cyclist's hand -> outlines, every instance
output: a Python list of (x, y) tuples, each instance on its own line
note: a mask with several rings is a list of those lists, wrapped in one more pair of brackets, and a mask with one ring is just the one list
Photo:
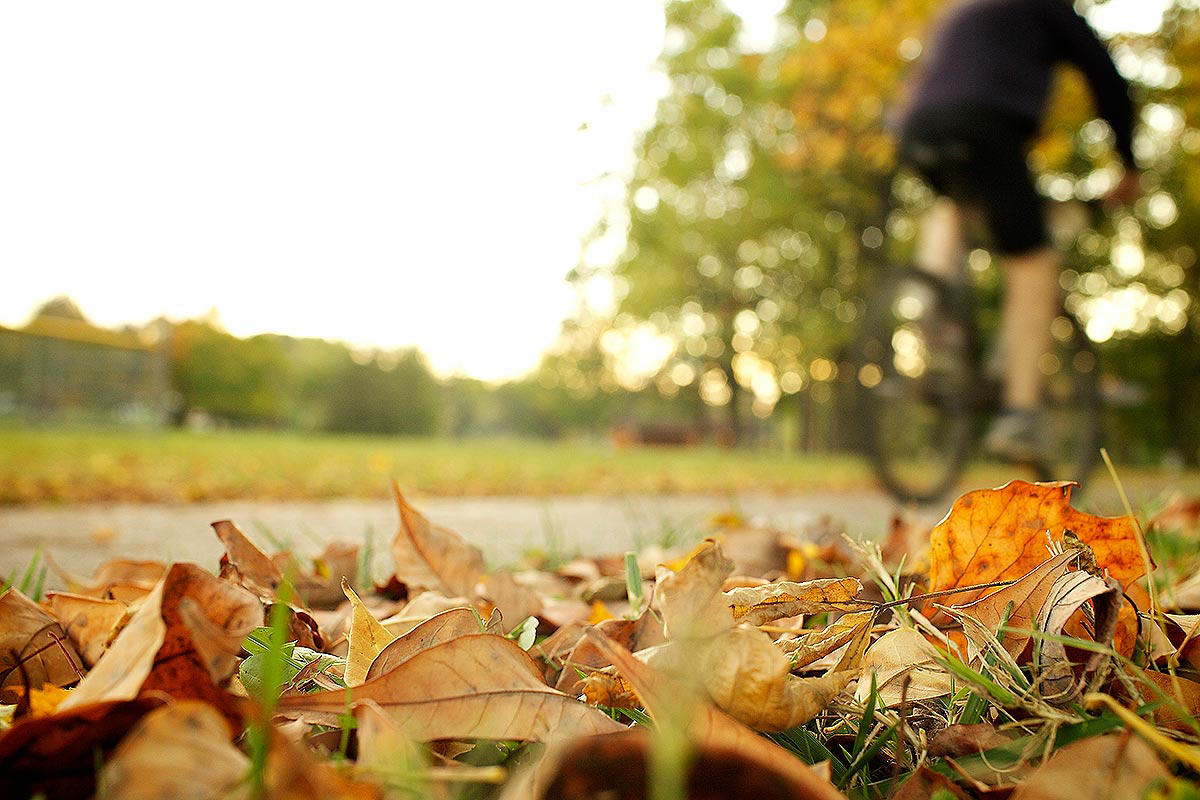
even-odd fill
[(1104, 205), (1108, 208), (1124, 207), (1130, 205), (1137, 200), (1141, 193), (1140, 183), (1141, 171), (1128, 167), (1121, 178), (1104, 199)]

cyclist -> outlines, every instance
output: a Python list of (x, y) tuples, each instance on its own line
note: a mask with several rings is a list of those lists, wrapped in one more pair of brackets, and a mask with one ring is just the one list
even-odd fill
[(981, 217), (1001, 262), (1005, 285), (1000, 336), (1004, 384), (1001, 413), (986, 436), (985, 447), (995, 455), (1014, 461), (1037, 461), (1044, 456), (1040, 408), (1044, 380), (1038, 360), (1052, 345), (1051, 327), (1059, 307), (1060, 256), (1050, 244), (1043, 205), (1026, 162), (1029, 143), (1042, 124), (1055, 65), (1065, 61), (1078, 67), (1086, 78), (1102, 118), (1109, 124), (1125, 171), (1105, 200), (1123, 204), (1137, 198), (1139, 177), (1132, 151), (1134, 112), (1128, 87), (1102, 42), (1066, 0), (962, 0), (947, 10), (938, 22), (897, 120), (901, 159), (916, 168), (940, 196), (921, 226), (916, 262), (919, 267), (948, 280), (958, 279), (964, 251), (963, 215)]

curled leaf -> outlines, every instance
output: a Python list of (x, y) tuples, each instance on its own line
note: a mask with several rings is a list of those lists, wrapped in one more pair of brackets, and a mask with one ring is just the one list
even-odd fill
[(410, 586), (442, 591), (452, 596), (474, 597), (477, 583), (484, 572), (484, 561), (480, 550), (464, 541), (457, 533), (432, 523), (409, 505), (401, 493), (397, 484), (393, 483), (393, 492), (400, 516), (400, 527), (393, 541), (392, 549), (397, 577)]
[(858, 611), (870, 608), (870, 604), (862, 603), (856, 599), (862, 590), (862, 583), (856, 578), (839, 578), (835, 579), (820, 579), (803, 582), (782, 582), (736, 589), (725, 594), (729, 609), (735, 621), (755, 626), (766, 624), (779, 619), (806, 614), (822, 613), (830, 611)]
[[(1082, 571), (1076, 571), (1059, 576), (1037, 618), (1038, 630), (1061, 637), (1069, 620), (1090, 600), (1094, 611), (1090, 639), (1102, 645), (1111, 645), (1118, 623), (1118, 615), (1123, 603), (1123, 595), (1119, 584), (1110, 577), (1107, 581)], [(1103, 653), (1089, 651), (1078, 677), (1066, 651), (1067, 645), (1054, 639), (1048, 639), (1041, 644), (1037, 666), (1039, 670), (1041, 692), (1048, 701), (1057, 704), (1067, 704), (1080, 696), (1093, 676), (1109, 658)]]

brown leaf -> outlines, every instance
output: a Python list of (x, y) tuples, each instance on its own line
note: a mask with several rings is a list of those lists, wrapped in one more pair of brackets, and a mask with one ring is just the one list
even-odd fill
[[(125, 559), (110, 560), (97, 568), (90, 579), (76, 576), (63, 570), (48, 553), (46, 559), (49, 566), (63, 581), (70, 592), (100, 598), (113, 598), (112, 587), (120, 586), (129, 589), (136, 588), (151, 589), (166, 572), (166, 565), (157, 561), (137, 561)], [(116, 599), (126, 600), (121, 597)]]
[(13, 586), (0, 595), (0, 688), (23, 686), (26, 679), (31, 688), (40, 688), (47, 683), (60, 687), (76, 683), (83, 673), (82, 663), (72, 643), (55, 618)]
[(319, 724), (334, 724), (348, 704), (369, 699), (382, 708), (415, 740), (488, 738), (545, 741), (556, 727), (580, 733), (599, 733), (621, 727), (602, 713), (547, 686), (536, 663), (516, 644), (500, 636), (483, 634), (456, 638), (417, 653), (396, 668), (352, 689), (281, 697), (279, 713)]
[(356, 686), (363, 683), (374, 660), (395, 637), (373, 616), (343, 577), (341, 587), (352, 606), (352, 612), (346, 660), (345, 681), (348, 686)]
[(529, 617), (538, 615), (543, 605), (541, 599), (535, 591), (517, 582), (511, 573), (506, 571), (497, 571), (488, 575), (484, 582), (483, 597), (501, 611), (505, 632), (509, 631)]
[[(1143, 679), (1153, 685), (1157, 691), (1144, 687), (1139, 687), (1146, 702), (1152, 704), (1160, 704), (1154, 711), (1154, 720), (1157, 725), (1183, 733), (1194, 734), (1195, 730), (1193, 726), (1200, 717), (1200, 683), (1180, 676), (1148, 670), (1138, 670), (1134, 677)], [(1164, 701), (1164, 696), (1191, 718), (1183, 719), (1176, 709)]]
[(198, 608), (214, 627), (230, 637), (243, 637), (263, 622), (262, 603), (245, 589), (217, 578), (194, 564), (179, 563), (172, 566), (88, 675), (62, 706), (64, 710), (100, 701), (130, 699), (147, 692), (159, 692), (178, 698), (194, 698), (204, 700), (226, 710), (232, 709), (228, 696), (210, 674), (214, 653), (223, 647), (220, 643), (197, 646), (195, 625), (188, 622), (179, 608), (185, 597)]
[(715, 705), (743, 724), (760, 731), (782, 731), (807, 722), (826, 708), (858, 673), (848, 669), (832, 672), (823, 676), (803, 678), (791, 675), (791, 662), (765, 633), (746, 625), (740, 625), (709, 644), (696, 646), (703, 685)]
[[(1046, 601), (1056, 580), (1079, 560), (1080, 552), (1076, 550), (1067, 550), (1061, 554), (1047, 559), (1009, 586), (1003, 587), (971, 603), (951, 606), (954, 610), (971, 616), (990, 632), (995, 634), (1010, 603), (1012, 607), (1005, 627), (1026, 631), (1032, 630), (1037, 615)], [(1030, 640), (1030, 635), (1008, 631), (1002, 636), (1005, 649), (1015, 658), (1021, 654)], [(969, 653), (972, 659), (979, 648), (974, 640), (968, 636)]]
[[(647, 610), (634, 619), (606, 619), (595, 626), (598, 631), (630, 652), (634, 652), (663, 643), (665, 639), (662, 625), (653, 613)], [(583, 681), (577, 670), (588, 672), (610, 665), (608, 659), (590, 640), (583, 638), (581, 629), (579, 640), (563, 660), (556, 687), (565, 693), (576, 696), (584, 691)]]
[(876, 688), (880, 697), (888, 707), (898, 705), (903, 698), (911, 702), (939, 697), (949, 693), (952, 685), (951, 676), (936, 662), (937, 652), (921, 634), (912, 628), (899, 628), (883, 635), (870, 646), (862, 663), (856, 694), (859, 701), (865, 701), (869, 694), (873, 675)]
[(22, 719), (0, 738), (0, 775), (4, 776), (5, 795), (17, 798), (43, 796), (50, 800), (73, 800), (95, 794), (96, 755), (112, 748), (141, 717), (164, 702), (162, 698), (148, 697), (134, 700), (94, 703), (72, 711), (61, 710), (53, 716)]
[(969, 795), (945, 776), (926, 767), (922, 766), (905, 780), (896, 793), (889, 800), (931, 800), (936, 795), (940, 795), (939, 800), (946, 800), (945, 792), (957, 800), (969, 800)]
[(393, 541), (392, 550), (398, 578), (410, 586), (439, 590), (453, 596), (474, 597), (477, 583), (484, 572), (484, 561), (480, 549), (468, 544), (456, 533), (446, 528), (432, 524), (406, 502), (395, 482), (392, 486), (400, 517), (400, 527)]
[(205, 703), (185, 700), (154, 710), (141, 719), (105, 762), (101, 783), (101, 796), (115, 800), (159, 800), (249, 797), (249, 786), (241, 786), (249, 768), (249, 759), (231, 743), (229, 727), (219, 711)]
[(483, 632), (482, 620), (476, 610), (468, 607), (448, 610), (435, 615), (404, 635), (394, 639), (383, 648), (370, 665), (364, 680), (369, 681), (391, 671), (420, 651), (428, 649), (449, 640), (469, 635), (477, 635)]
[(283, 579), (283, 575), (279, 568), (269, 556), (259, 548), (230, 520), (222, 520), (212, 523), (214, 531), (227, 550), (221, 561), (221, 577), (239, 583), (262, 598), (274, 598)]
[(360, 547), (356, 544), (345, 542), (330, 542), (321, 553), (312, 559), (312, 572), (304, 571), (296, 577), (296, 588), (299, 595), (310, 608), (328, 609), (337, 607), (343, 599), (341, 584), (342, 579), (353, 580), (358, 572)]
[[(544, 779), (546, 788), (535, 795), (540, 800), (575, 800), (579, 798), (619, 797), (623, 800), (641, 800), (648, 797), (650, 755), (653, 745), (652, 734), (642, 727), (631, 730), (579, 739), (564, 748), (555, 760), (554, 767)], [(811, 768), (794, 769), (795, 757), (784, 760), (756, 749), (748, 750), (729, 746), (715, 737), (694, 748), (690, 754), (685, 791), (688, 798), (779, 798), (783, 800), (807, 800), (843, 797), (831, 787), (820, 786), (821, 793), (814, 793), (813, 784), (819, 779)]]
[(130, 610), (125, 604), (117, 601), (64, 592), (50, 592), (47, 596), (55, 615), (65, 627), (65, 631), (75, 646), (85, 665), (93, 667), (130, 615)]
[(1159, 760), (1153, 748), (1138, 737), (1127, 733), (1087, 738), (1060, 749), (1046, 762), (1033, 771), (1012, 795), (1012, 800), (1116, 800), (1141, 798), (1152, 785), (1168, 779), (1171, 775)]
[(779, 582), (763, 586), (736, 589), (725, 594), (727, 604), (735, 621), (754, 626), (763, 625), (782, 618), (831, 611), (855, 611), (867, 609), (871, 605), (855, 601), (862, 590), (862, 583), (856, 578), (814, 579), (803, 583), (791, 582)]
[[(1069, 503), (1073, 482), (1033, 483), (1014, 481), (998, 489), (973, 491), (961, 496), (931, 534), (930, 592), (1019, 578), (1044, 562), (1047, 531), (1052, 542), (1062, 543), (1065, 530), (1071, 532), (1094, 552), (1097, 565), (1111, 574), (1140, 609), (1148, 607), (1148, 595), (1138, 582), (1145, 572), (1136, 529), (1128, 517), (1106, 518), (1075, 511)], [(1131, 654), (1136, 636), (1136, 620), (1132, 607), (1122, 610), (1122, 623), (1116, 642), (1119, 653)], [(978, 590), (954, 599), (964, 605), (980, 596)]]
[[(1091, 601), (1094, 612), (1094, 624), (1091, 639), (1102, 645), (1111, 645), (1118, 622), (1118, 614), (1123, 605), (1123, 598), (1120, 586), (1112, 577), (1106, 581), (1082, 571), (1076, 571), (1059, 576), (1037, 617), (1037, 629), (1055, 635), (1062, 635), (1068, 622), (1085, 603)], [(1049, 702), (1064, 705), (1077, 699), (1097, 671), (1108, 659), (1103, 653), (1091, 652), (1086, 655), (1086, 659), (1078, 675), (1071, 664), (1065, 645), (1059, 641), (1048, 639), (1042, 642), (1036, 663), (1039, 673), (1041, 695)], [(1073, 630), (1070, 634), (1080, 637), (1088, 636), (1083, 630)]]
[(686, 715), (683, 721), (692, 745), (700, 748), (715, 747), (753, 764), (774, 764), (791, 786), (802, 787), (804, 797), (814, 800), (844, 800), (843, 796), (823, 777), (777, 745), (705, 702), (686, 697), (686, 689), (665, 679), (658, 671), (634, 658), (627, 650), (612, 642), (594, 629), (589, 629), (587, 635), (633, 686), (649, 714), (662, 725), (678, 719), (682, 710)]
[(673, 640), (708, 637), (732, 628), (734, 624), (726, 598), (720, 591), (724, 581), (733, 571), (733, 563), (724, 556), (719, 545), (709, 540), (675, 573), (661, 567), (655, 594), (662, 616), (667, 637)]
[(821, 659), (847, 644), (854, 638), (863, 634), (863, 628), (872, 625), (876, 616), (874, 611), (846, 613), (824, 629), (807, 631), (803, 635), (788, 639), (780, 639), (777, 643), (781, 651), (789, 657), (793, 671), (797, 671)]
[(1011, 740), (997, 732), (991, 723), (979, 723), (975, 724), (953, 724), (944, 729), (933, 738), (929, 745), (930, 756), (957, 758), (965, 755), (982, 752), (986, 750), (1008, 744)]

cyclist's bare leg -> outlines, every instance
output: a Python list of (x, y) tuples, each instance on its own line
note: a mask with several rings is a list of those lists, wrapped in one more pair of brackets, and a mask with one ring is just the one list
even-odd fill
[(1001, 350), (1004, 368), (1003, 406), (1009, 411), (1035, 411), (1040, 407), (1045, 379), (1040, 362), (1043, 356), (1050, 351), (1052, 343), (1051, 326), (1058, 312), (1060, 260), (1059, 253), (1051, 246), (1028, 253), (1001, 258), (1006, 285), (1001, 314)]
[(963, 212), (955, 202), (946, 197), (938, 197), (931, 208), (920, 220), (914, 258), (917, 268), (950, 282), (960, 280), (963, 258), (965, 251), (965, 225)]

